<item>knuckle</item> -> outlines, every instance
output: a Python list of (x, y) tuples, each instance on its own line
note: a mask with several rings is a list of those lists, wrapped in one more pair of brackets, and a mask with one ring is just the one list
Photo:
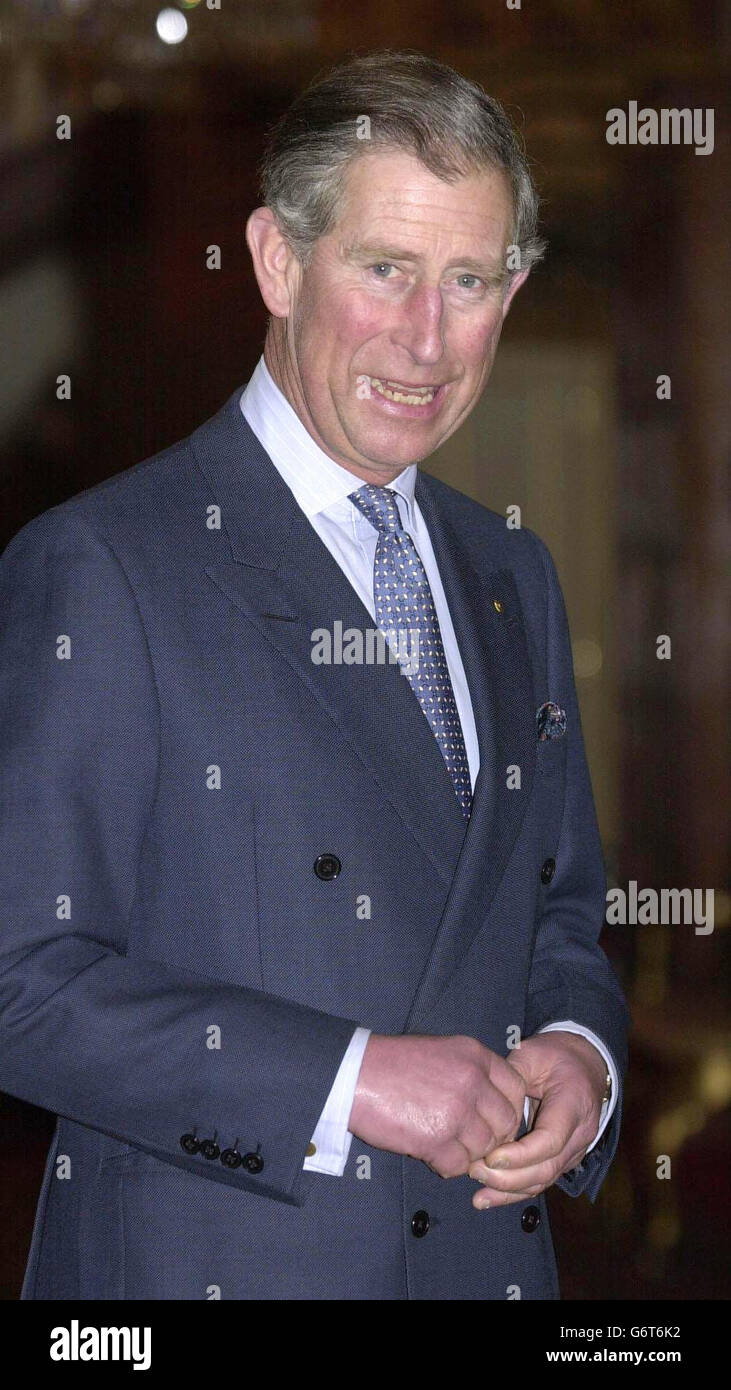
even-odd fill
[(459, 1094), (463, 1097), (472, 1096), (479, 1085), (481, 1077), (481, 1069), (476, 1061), (470, 1058), (465, 1058), (455, 1070), (454, 1079)]
[(466, 1062), (471, 1064), (473, 1067), (481, 1070), (484, 1063), (484, 1058), (485, 1050), (482, 1044), (473, 1037), (463, 1036), (459, 1038), (460, 1050)]

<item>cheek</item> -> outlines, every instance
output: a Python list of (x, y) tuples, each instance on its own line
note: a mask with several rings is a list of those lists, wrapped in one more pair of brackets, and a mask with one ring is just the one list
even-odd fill
[[(356, 292), (339, 299), (335, 315), (329, 317), (330, 332), (335, 333), (340, 344), (347, 344), (353, 352), (383, 332), (387, 326), (387, 320), (383, 305), (376, 304), (369, 296)], [(348, 362), (341, 364), (347, 368)]]
[(490, 364), (497, 348), (502, 322), (501, 314), (491, 316), (489, 321), (466, 329), (461, 338), (461, 345), (464, 364), (478, 368), (485, 364)]
[(316, 294), (301, 298), (299, 318), (300, 331), (298, 335), (303, 346), (307, 344), (322, 359), (335, 357), (340, 367), (347, 371), (350, 361), (342, 355), (348, 347), (351, 355), (362, 345), (383, 330), (383, 310), (368, 297), (358, 293), (346, 294), (321, 286)]

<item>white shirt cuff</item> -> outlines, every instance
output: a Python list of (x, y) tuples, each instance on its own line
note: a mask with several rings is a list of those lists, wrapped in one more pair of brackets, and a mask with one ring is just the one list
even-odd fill
[[(589, 1029), (570, 1020), (568, 1021), (554, 1022), (541, 1028), (537, 1032), (558, 1031), (569, 1031), (585, 1037), (601, 1054), (606, 1064), (608, 1073), (612, 1079), (610, 1100), (603, 1102), (598, 1132), (586, 1151), (590, 1152), (598, 1142), (607, 1126), (615, 1109), (618, 1097), (619, 1083), (617, 1070), (613, 1059), (603, 1042)], [(529, 1113), (529, 1100), (526, 1096), (524, 1108), (524, 1118), (527, 1126)]]
[(305, 1170), (342, 1177), (348, 1157), (353, 1134), (347, 1129), (364, 1052), (371, 1033), (370, 1029), (357, 1026), (343, 1057), (332, 1087), (319, 1118), (311, 1143), (316, 1152), (305, 1158), (303, 1166)]

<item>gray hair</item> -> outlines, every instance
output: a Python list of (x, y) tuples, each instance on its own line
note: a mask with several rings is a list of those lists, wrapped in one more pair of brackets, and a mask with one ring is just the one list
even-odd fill
[[(511, 184), (513, 203), (512, 245), (520, 247), (520, 264), (512, 271), (529, 268), (541, 259), (547, 243), (537, 235), (539, 200), (519, 137), (502, 105), (477, 85), (443, 64), (414, 51), (373, 52), (338, 65), (298, 96), (269, 134), (261, 167), (261, 192), (264, 203), (270, 207), (287, 242), (305, 266), (317, 239), (331, 231), (336, 222), (346, 169), (360, 155), (376, 149), (406, 150), (446, 183), (489, 168), (503, 171)], [(366, 115), (371, 123), (367, 139), (358, 138)]]

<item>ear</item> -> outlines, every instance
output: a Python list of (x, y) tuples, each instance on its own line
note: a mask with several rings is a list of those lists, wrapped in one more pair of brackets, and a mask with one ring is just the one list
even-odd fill
[(298, 267), (297, 259), (282, 234), (270, 208), (261, 206), (253, 211), (247, 221), (245, 235), (252, 258), (254, 271), (262, 298), (269, 312), (277, 318), (285, 318), (291, 313), (293, 292), (293, 274)]
[(504, 321), (513, 298), (519, 289), (525, 282), (530, 272), (529, 268), (517, 273), (512, 279), (504, 299), (502, 309), (502, 317)]

